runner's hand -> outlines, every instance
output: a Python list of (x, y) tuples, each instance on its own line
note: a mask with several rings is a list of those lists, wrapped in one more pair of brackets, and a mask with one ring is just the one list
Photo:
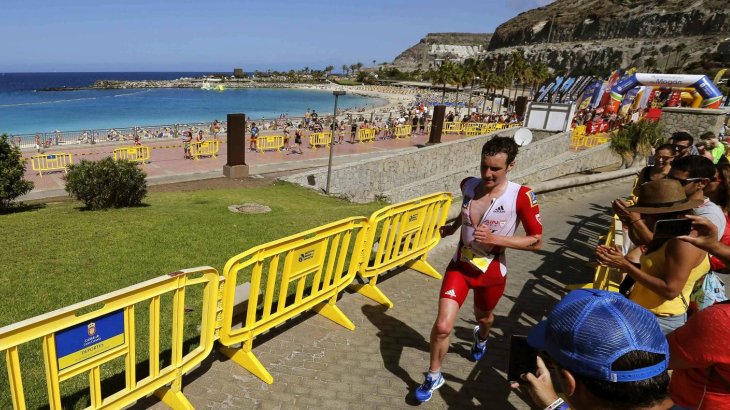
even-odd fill
[(496, 245), (497, 235), (494, 235), (486, 224), (483, 224), (478, 226), (474, 232), (474, 238), (476, 242), (482, 245), (491, 246)]
[[(555, 402), (558, 398), (553, 386), (550, 373), (541, 357), (537, 356), (536, 374), (525, 373), (520, 376), (524, 383), (522, 385), (527, 392), (539, 408), (544, 408)], [(516, 382), (512, 382), (511, 387), (515, 389), (522, 386)]]

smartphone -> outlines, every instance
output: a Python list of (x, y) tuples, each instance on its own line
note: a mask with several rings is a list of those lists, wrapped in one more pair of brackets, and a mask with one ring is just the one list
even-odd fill
[(528, 344), (526, 336), (512, 335), (510, 341), (509, 359), (507, 375), (509, 381), (521, 382), (520, 375), (528, 372), (535, 373), (537, 369), (537, 350)]
[(687, 235), (691, 232), (692, 220), (681, 218), (683, 219), (670, 219), (657, 221), (654, 228), (654, 237), (668, 238)]

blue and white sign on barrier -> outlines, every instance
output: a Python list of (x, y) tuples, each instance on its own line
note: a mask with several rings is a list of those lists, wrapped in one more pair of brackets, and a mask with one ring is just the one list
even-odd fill
[(114, 348), (125, 344), (124, 310), (120, 310), (77, 325), (56, 333), (55, 338), (59, 371), (67, 368)]

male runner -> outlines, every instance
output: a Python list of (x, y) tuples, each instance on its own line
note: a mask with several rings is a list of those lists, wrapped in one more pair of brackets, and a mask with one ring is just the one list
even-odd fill
[[(506, 271), (505, 248), (536, 251), (541, 248), (542, 228), (535, 194), (528, 188), (507, 180), (507, 175), (513, 167), (519, 148), (511, 137), (494, 137), (482, 147), (481, 178), (466, 178), (461, 184), (463, 199), (461, 217), (456, 219), (452, 225), (442, 227), (440, 232), (443, 237), (453, 234), (462, 225), (461, 237), (457, 251), (446, 270), (440, 293), (438, 314), (430, 335), (430, 368), (424, 383), (415, 390), (415, 398), (421, 402), (429, 401), (434, 391), (443, 385), (444, 379), (441, 373), (441, 364), (449, 346), (449, 338), (458, 312), (470, 289), (474, 289), (474, 313), (479, 324), (474, 329), (474, 343), (471, 350), (471, 358), (478, 362), (485, 354), (488, 334), (494, 320), (493, 311), (505, 288), (507, 269)], [(526, 236), (513, 235), (520, 222), (524, 225)]]

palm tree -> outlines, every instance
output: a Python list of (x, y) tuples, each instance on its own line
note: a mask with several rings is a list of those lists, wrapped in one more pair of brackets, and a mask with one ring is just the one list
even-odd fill
[(348, 67), (350, 68), (350, 72), (354, 75), (357, 68), (357, 65), (356, 64), (352, 64)]
[(467, 113), (471, 113), (471, 108), (473, 92), (474, 84), (477, 76), (479, 78), (481, 64), (478, 61), (471, 58), (467, 58), (464, 62), (463, 66), (464, 70), (465, 78), (468, 82), (463, 86), (470, 85), (469, 97), (467, 107), (468, 110)]
[(330, 65), (328, 65), (324, 70), (327, 76), (331, 75), (331, 73), (334, 69), (334, 66)]
[(650, 57), (644, 61), (645, 67), (648, 72), (651, 72), (655, 70), (657, 66), (657, 61), (654, 57)]
[(345, 64), (343, 64), (341, 68), (343, 73), (344, 73), (345, 76), (349, 75), (348, 74), (349, 67)]
[[(502, 92), (500, 96), (500, 103), (498, 108), (498, 112), (501, 112), (505, 92), (504, 91), (507, 86), (511, 84), (511, 74), (507, 72), (503, 74), (498, 76), (497, 87), (501, 88)], [(494, 101), (493, 99), (492, 111), (494, 107)]]
[(456, 96), (454, 106), (454, 112), (459, 113), (458, 105), (459, 99), (459, 92), (461, 88), (469, 84), (470, 79), (465, 66), (463, 65), (455, 64), (454, 67), (452, 77), (452, 84), (456, 86)]
[(680, 53), (684, 51), (687, 47), (686, 44), (682, 43), (679, 43), (675, 48), (675, 62), (674, 66), (677, 67), (678, 65), (678, 61)]
[(674, 48), (668, 45), (665, 45), (660, 48), (660, 52), (664, 55), (666, 56), (665, 65), (663, 72), (666, 73), (669, 62), (669, 55), (673, 49)]
[[(511, 79), (510, 84), (514, 89), (514, 80), (517, 79), (518, 80), (525, 77), (528, 65), (522, 54), (518, 51), (514, 51), (511, 56), (511, 59), (507, 71), (511, 75), (509, 76)], [(514, 101), (510, 97), (510, 102)], [(515, 97), (517, 93), (515, 88)]]
[(359, 72), (362, 68), (363, 67), (363, 63), (359, 62), (358, 61), (355, 65), (358, 71)]
[(542, 84), (549, 78), (550, 78), (550, 74), (547, 66), (544, 62), (540, 61), (532, 66), (532, 89), (533, 99), (537, 92), (537, 88)]
[(433, 85), (442, 85), (442, 98), (441, 103), (443, 106), (445, 99), (446, 85), (451, 83), (454, 69), (454, 65), (450, 61), (446, 60), (441, 63), (441, 65), (435, 70), (431, 70), (429, 76)]
[(372, 61), (373, 66), (377, 65), (376, 64), (376, 60), (375, 59), (373, 60)]
[[(486, 68), (483, 64), (480, 66), (484, 67), (484, 71), (480, 73), (481, 81), (482, 86), (487, 90), (482, 106), (481, 113), (484, 114), (486, 105), (487, 97), (490, 93), (493, 95), (496, 88), (499, 85), (496, 73), (486, 70)], [(492, 104), (492, 110), (494, 103), (494, 98)]]

